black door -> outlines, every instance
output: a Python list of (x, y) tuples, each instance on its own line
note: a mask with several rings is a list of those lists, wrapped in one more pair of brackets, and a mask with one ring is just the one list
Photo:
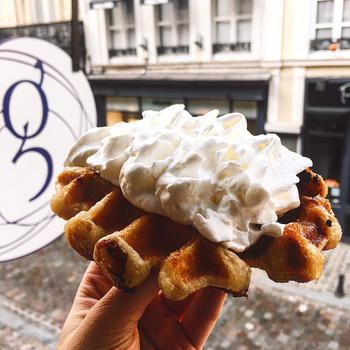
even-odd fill
[(341, 95), (340, 88), (344, 82), (334, 81), (309, 81), (307, 84), (304, 122), (302, 135), (303, 147), (302, 151), (304, 155), (311, 158), (314, 164), (313, 169), (323, 176), (329, 188), (328, 198), (342, 226), (343, 232), (343, 239), (350, 241), (350, 192), (349, 188), (350, 174), (350, 107), (347, 102), (341, 101)]

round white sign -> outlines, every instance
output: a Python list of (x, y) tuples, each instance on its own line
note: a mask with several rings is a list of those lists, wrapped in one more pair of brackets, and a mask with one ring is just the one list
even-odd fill
[(54, 191), (55, 178), (62, 169), (64, 160), (71, 146), (78, 137), (96, 124), (96, 110), (93, 96), (85, 75), (81, 72), (72, 72), (70, 57), (57, 46), (42, 40), (30, 38), (21, 38), (3, 42), (0, 46), (0, 216), (0, 262), (18, 258), (29, 254), (49, 244), (63, 233), (63, 220), (54, 216), (50, 209), (49, 203)]

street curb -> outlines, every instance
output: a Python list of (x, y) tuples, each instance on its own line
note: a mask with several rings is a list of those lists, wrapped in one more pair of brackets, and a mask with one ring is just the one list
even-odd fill
[(319, 291), (303, 287), (302, 283), (296, 286), (286, 283), (277, 283), (270, 280), (267, 276), (257, 275), (257, 274), (253, 276), (252, 287), (261, 287), (268, 288), (272, 290), (280, 291), (286, 293), (286, 296), (297, 296), (302, 297), (308, 299), (313, 302), (318, 302), (323, 304), (327, 306), (333, 306), (350, 311), (350, 297), (339, 298), (335, 296), (331, 293), (326, 291)]

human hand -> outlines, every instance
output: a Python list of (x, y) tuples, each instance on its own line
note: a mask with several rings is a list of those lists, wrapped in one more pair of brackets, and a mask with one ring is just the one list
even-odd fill
[(88, 267), (79, 286), (73, 305), (65, 322), (61, 335), (59, 345), (60, 350), (126, 349), (130, 350), (143, 349), (179, 349), (192, 350), (201, 348), (212, 330), (220, 314), (226, 295), (227, 294), (217, 289), (209, 287), (193, 294), (183, 301), (177, 302), (167, 300), (159, 290), (156, 277), (153, 276), (136, 288), (134, 293), (126, 293), (112, 286), (111, 282), (102, 274), (95, 263), (91, 262)]

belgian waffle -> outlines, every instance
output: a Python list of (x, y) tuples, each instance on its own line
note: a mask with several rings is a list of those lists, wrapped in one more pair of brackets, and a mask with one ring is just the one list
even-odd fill
[(153, 269), (159, 271), (158, 280), (160, 288), (167, 297), (174, 300), (180, 300), (197, 290), (209, 286), (215, 286), (238, 296), (245, 295), (250, 283), (251, 266), (265, 270), (271, 279), (278, 282), (294, 281), (305, 282), (319, 278), (325, 261), (321, 251), (334, 248), (340, 240), (341, 229), (326, 197), (328, 189), (321, 176), (314, 174), (309, 168), (299, 175), (300, 181), (298, 185), (301, 205), (279, 219), (286, 224), (283, 234), (279, 239), (263, 235), (258, 242), (243, 252), (237, 254), (219, 244), (208, 241), (193, 228), (176, 223), (169, 219), (158, 215), (146, 213), (130, 204), (124, 197), (120, 189), (101, 178), (97, 172), (88, 168), (71, 167), (66, 169), (57, 177), (57, 190), (51, 202), (52, 210), (59, 216), (67, 220), (65, 228), (65, 235), (71, 246), (86, 259), (94, 260), (115, 285), (125, 290), (133, 289), (145, 279)]

